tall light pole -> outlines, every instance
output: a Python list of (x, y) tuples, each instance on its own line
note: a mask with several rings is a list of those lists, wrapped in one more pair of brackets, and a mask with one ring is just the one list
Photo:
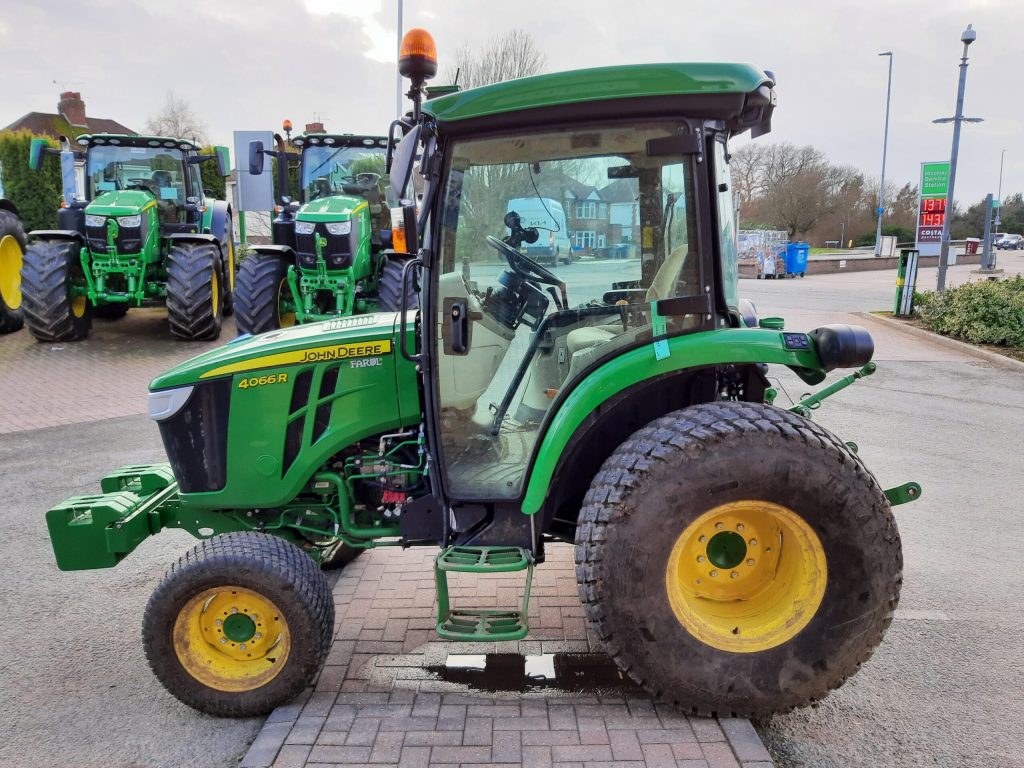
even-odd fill
[(1006, 149), (1002, 149), (1001, 152), (999, 178), (996, 201), (997, 201), (997, 207), (994, 221), (995, 229), (995, 234), (998, 235), (999, 227), (1001, 223), (1000, 219), (1001, 199), (1001, 189), (1003, 173), (1003, 164), (1005, 157)]
[(890, 50), (877, 55), (888, 57), (888, 79), (883, 146), (883, 154), (877, 212), (878, 217), (876, 235), (875, 251), (874, 255), (878, 258), (881, 254), (882, 221), (885, 210), (884, 202), (885, 186), (885, 177), (890, 108), (893, 58), (893, 54)]
[(944, 291), (949, 247), (949, 231), (952, 216), (961, 122), (981, 122), (981, 118), (963, 118), (963, 106), (968, 60), (968, 47), (977, 37), (970, 23), (960, 37), (963, 45), (955, 117), (933, 120), (933, 123), (953, 122), (954, 126), (951, 153), (949, 176), (941, 241), (936, 291), (940, 292)]
[[(400, 58), (403, 33), (403, 0), (397, 0), (397, 31), (396, 60)], [(396, 119), (404, 113), (402, 108), (403, 102), (402, 93), (403, 87), (402, 76), (398, 72), (397, 80)]]

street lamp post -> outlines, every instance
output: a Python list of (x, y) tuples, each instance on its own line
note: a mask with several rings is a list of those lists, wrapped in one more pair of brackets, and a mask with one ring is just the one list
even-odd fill
[(884, 205), (886, 160), (887, 156), (887, 142), (889, 125), (893, 56), (891, 50), (877, 55), (888, 57), (888, 78), (884, 133), (883, 142), (883, 154), (877, 212), (878, 219), (877, 224), (875, 250), (874, 256), (879, 257), (881, 253), (882, 222), (885, 209)]
[(970, 122), (981, 122), (979, 118), (963, 118), (963, 107), (968, 61), (968, 46), (976, 40), (976, 34), (970, 23), (961, 36), (963, 46), (955, 116), (951, 118), (944, 118), (932, 121), (936, 123), (954, 122), (948, 185), (940, 250), (940, 259), (938, 267), (937, 292), (942, 292), (945, 287), (949, 241), (950, 222), (952, 217), (954, 194), (961, 123), (965, 121)]
[(1000, 210), (1002, 205), (1001, 196), (1001, 191), (1003, 172), (1003, 164), (1005, 157), (1006, 149), (1001, 149), (1001, 155), (999, 177), (996, 201), (997, 206), (994, 220), (995, 230), (995, 234), (998, 235), (999, 231), (999, 227), (1001, 223), (1000, 218)]

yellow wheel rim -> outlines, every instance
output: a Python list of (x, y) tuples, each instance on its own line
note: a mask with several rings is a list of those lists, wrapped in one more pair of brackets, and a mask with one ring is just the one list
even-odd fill
[(205, 590), (191, 599), (179, 613), (173, 628), (173, 644), (178, 660), (190, 675), (207, 687), (226, 692), (243, 692), (257, 689), (274, 679), (285, 666), (291, 647), (290, 633), (284, 616), (273, 602), (256, 592), (239, 586), (224, 586)]
[(666, 589), (673, 612), (684, 628), (699, 641), (721, 650), (740, 653), (763, 651), (781, 645), (799, 633), (815, 615), (823, 599), (827, 580), (826, 554), (816, 533), (804, 519), (790, 509), (770, 502), (747, 500), (721, 505), (701, 515), (684, 530), (672, 547), (666, 573)]
[(211, 281), (211, 288), (212, 312), (214, 317), (218, 316), (219, 306), (219, 279), (215, 268), (213, 269)]
[(20, 284), (20, 272), (22, 267), (23, 255), (20, 244), (13, 235), (4, 235), (0, 240), (0, 296), (7, 307), (12, 310), (20, 308), (22, 300)]
[(230, 290), (234, 290), (235, 276), (234, 251), (233, 244), (233, 227), (228, 227), (228, 273)]
[(84, 316), (88, 303), (88, 299), (84, 294), (70, 297), (70, 306), (72, 314), (77, 318), (80, 318)]
[(296, 322), (296, 312), (281, 312), (283, 294), (286, 284), (286, 280), (282, 279), (279, 285), (277, 293), (277, 305), (279, 317), (279, 327), (283, 328), (295, 326)]

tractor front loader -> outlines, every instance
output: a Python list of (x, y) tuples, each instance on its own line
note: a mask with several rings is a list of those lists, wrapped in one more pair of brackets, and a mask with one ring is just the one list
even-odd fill
[[(229, 174), (227, 148), (217, 147), (212, 155), (199, 154), (199, 147), (190, 141), (175, 138), (109, 134), (78, 136), (77, 143), (84, 147), (86, 178), (85, 195), (79, 196), (65, 173), (64, 203), (58, 214), (58, 229), (32, 231), (20, 276), (25, 318), (32, 334), (41, 342), (84, 340), (89, 334), (93, 316), (115, 319), (148, 302), (166, 302), (171, 333), (186, 340), (217, 339), (223, 316), (232, 312), (234, 264), (232, 209), (227, 202), (209, 199), (202, 186), (198, 163), (215, 160), (222, 175)], [(29, 164), (37, 170), (43, 153), (54, 152), (41, 140), (33, 140)], [(70, 156), (68, 148), (58, 153)]]
[[(435, 546), (437, 633), (451, 641), (518, 640), (528, 634), (530, 577), (556, 542), (574, 545), (579, 593), (588, 621), (617, 665), (652, 695), (694, 713), (761, 716), (812, 704), (855, 673), (882, 639), (898, 600), (902, 575), (901, 544), (891, 507), (920, 497), (915, 483), (883, 491), (854, 448), (809, 418), (821, 401), (873, 372), (873, 342), (864, 328), (842, 325), (790, 331), (740, 300), (727, 146), (740, 133), (767, 134), (775, 104), (774, 75), (746, 64), (668, 63), (559, 72), (467, 90), (421, 103), (424, 83), (437, 70), (433, 40), (419, 28), (404, 39), (399, 70), (411, 80), (412, 117), (401, 121), (389, 171), (408, 259), (402, 283), (421, 286), (415, 310), (402, 290), (399, 310), (344, 317), (240, 339), (182, 364), (151, 382), (150, 414), (159, 427), (170, 464), (125, 467), (103, 480), (98, 494), (71, 498), (45, 515), (58, 565), (63, 570), (114, 566), (146, 538), (165, 528), (183, 528), (203, 540), (172, 567), (151, 598), (143, 621), (145, 651), (156, 674), (172, 694), (207, 713), (236, 716), (264, 713), (308, 686), (323, 663), (333, 634), (333, 602), (317, 565), (342, 548)], [(575, 191), (606, 182), (626, 188), (638, 226), (629, 233), (608, 227), (605, 234), (640, 244), (639, 257), (547, 268), (523, 251), (539, 234), (506, 205), (534, 187), (567, 207)], [(470, 609), (454, 604), (448, 579), (463, 573), (523, 575), (522, 603)], [(774, 405), (768, 366), (784, 366), (812, 387), (840, 368), (849, 372), (787, 410)], [(422, 174), (421, 198), (410, 184), (417, 161)]]
[[(311, 133), (287, 141), (276, 134), (276, 149), (265, 148), (260, 140), (250, 144), (249, 173), (262, 174), (265, 156), (276, 157), (277, 209), (272, 225), (273, 244), (253, 246), (254, 254), (241, 263), (236, 290), (238, 332), (256, 334), (282, 327), (383, 310), (392, 312), (399, 307), (403, 261), (390, 247), (391, 227), (387, 202), (387, 180), (384, 172), (387, 138), (339, 134)], [(292, 162), (298, 161), (299, 189), (297, 200), (290, 195), (288, 176)]]

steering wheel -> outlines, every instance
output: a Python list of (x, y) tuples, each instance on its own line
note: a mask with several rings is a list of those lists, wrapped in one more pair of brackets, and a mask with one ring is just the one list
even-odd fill
[(513, 271), (521, 277), (541, 283), (557, 286), (562, 285), (562, 281), (553, 273), (534, 260), (519, 251), (498, 238), (488, 235), (486, 239), (488, 244), (495, 248), (505, 259)]
[(363, 172), (356, 175), (354, 181), (359, 184), (366, 186), (377, 186), (383, 177), (379, 174), (374, 172)]
[(144, 178), (128, 178), (129, 183), (127, 188), (131, 189), (135, 188), (141, 191), (148, 191), (152, 193), (154, 183), (152, 179)]

